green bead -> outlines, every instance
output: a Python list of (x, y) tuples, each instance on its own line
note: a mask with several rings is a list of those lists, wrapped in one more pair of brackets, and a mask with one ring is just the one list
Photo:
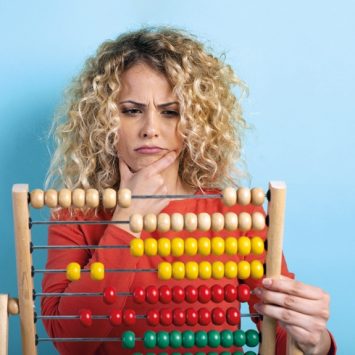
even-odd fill
[[(190, 352), (187, 352), (183, 353), (183, 355), (192, 355), (194, 354)], [(204, 354), (203, 353), (203, 355), (204, 355)]]
[(246, 331), (246, 345), (249, 347), (254, 347), (258, 345), (259, 343), (259, 334), (256, 330), (252, 329), (250, 329)]
[(165, 331), (159, 331), (157, 334), (157, 346), (162, 349), (164, 349), (168, 347), (169, 345), (169, 333)]
[(206, 355), (206, 353), (204, 352), (196, 352), (195, 355)]
[(243, 354), (245, 355), (258, 355), (253, 351), (248, 351)]
[(231, 352), (227, 351), (224, 351), (219, 354), (221, 355), (231, 355)]
[(170, 355), (166, 352), (161, 352), (159, 353), (157, 354), (159, 355)]
[(195, 334), (195, 345), (200, 348), (206, 347), (208, 344), (208, 339), (207, 332), (205, 331), (197, 331)]
[(219, 332), (215, 330), (212, 330), (208, 332), (208, 345), (213, 348), (215, 348), (219, 346), (220, 344), (220, 334)]
[[(157, 355), (154, 352), (147, 352), (145, 355)], [(144, 354), (143, 354), (144, 355)]]
[(243, 355), (245, 354), (241, 351), (236, 351), (235, 353), (234, 351), (232, 355)]
[(154, 348), (156, 345), (156, 333), (153, 331), (149, 330), (144, 333), (143, 344), (144, 342), (144, 347), (148, 349)]
[(182, 333), (182, 346), (185, 348), (190, 348), (194, 346), (195, 340), (194, 333), (191, 331), (187, 330)]
[(221, 345), (226, 348), (228, 348), (232, 347), (233, 343), (233, 335), (232, 331), (228, 330), (223, 330), (221, 333)]
[(182, 343), (182, 336), (180, 331), (172, 331), (169, 336), (170, 338), (170, 346), (173, 348), (177, 348), (181, 347)]
[(241, 330), (237, 330), (236, 332), (235, 330), (233, 335), (234, 341), (234, 345), (240, 347), (245, 345), (246, 343), (246, 339), (245, 332)]
[(125, 331), (122, 336), (122, 347), (128, 349), (133, 349), (135, 346), (135, 333), (131, 331)]
[(181, 353), (179, 352), (175, 352), (171, 353), (171, 355), (181, 355)]
[(219, 355), (218, 352), (215, 352), (211, 351), (213, 352), (208, 352), (207, 355)]

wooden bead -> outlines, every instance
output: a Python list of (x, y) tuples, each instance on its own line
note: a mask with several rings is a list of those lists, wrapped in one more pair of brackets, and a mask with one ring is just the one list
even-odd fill
[(192, 232), (196, 230), (197, 228), (198, 222), (196, 214), (192, 213), (186, 213), (184, 217), (184, 225), (186, 230), (190, 232)]
[(170, 224), (171, 226), (170, 217), (167, 213), (161, 213), (158, 215), (157, 224), (157, 229), (161, 232), (166, 232), (170, 230)]
[(211, 217), (208, 213), (204, 212), (198, 214), (198, 229), (202, 231), (209, 231), (211, 228)]
[(253, 188), (251, 191), (251, 203), (254, 205), (260, 206), (261, 205), (264, 203), (265, 195), (265, 194), (262, 188)]
[(74, 189), (72, 192), (72, 204), (75, 206), (73, 207), (82, 208), (85, 206), (85, 191), (82, 189)]
[(225, 229), (230, 230), (228, 231), (233, 231), (237, 229), (238, 227), (238, 216), (236, 213), (232, 212), (227, 212), (225, 215)]
[(125, 208), (129, 207), (131, 204), (131, 191), (128, 189), (120, 189), (118, 192), (118, 203), (120, 207)]
[(224, 226), (224, 217), (222, 213), (217, 212), (212, 214), (211, 223), (211, 227), (213, 231), (218, 232), (222, 230), (223, 230)]
[(171, 229), (174, 231), (178, 232), (183, 230), (184, 228), (184, 216), (180, 213), (173, 213), (171, 216)]
[(58, 203), (58, 195), (57, 191), (53, 189), (50, 189), (45, 192), (44, 199), (45, 205), (50, 208), (54, 208), (57, 207)]
[(108, 208), (109, 209), (114, 208), (116, 207), (117, 199), (117, 193), (114, 189), (110, 188), (106, 188), (103, 192), (103, 204), (104, 208)]
[(99, 205), (99, 194), (98, 190), (90, 188), (86, 190), (86, 203), (87, 207), (92, 208), (97, 208)]
[(236, 189), (232, 187), (226, 187), (222, 192), (223, 196), (222, 200), (225, 205), (230, 207), (235, 205), (237, 201)]
[(152, 213), (146, 214), (143, 219), (143, 226), (144, 230), (148, 232), (152, 232), (156, 231), (157, 227), (157, 217), (155, 214)]
[(130, 218), (130, 223), (129, 223), (131, 231), (135, 233), (139, 233), (142, 231), (143, 227), (143, 219), (142, 215), (138, 214), (132, 214)]
[(58, 200), (59, 206), (61, 206), (63, 208), (68, 208), (71, 206), (72, 200), (72, 194), (71, 190), (65, 188), (60, 190), (58, 196)]
[(266, 224), (265, 221), (265, 216), (260, 212), (254, 212), (252, 215), (252, 229), (258, 230), (259, 231), (264, 229)]
[(241, 212), (239, 215), (239, 229), (242, 231), (247, 231), (251, 229), (252, 225), (252, 219), (250, 214), (245, 212)]
[(251, 194), (250, 189), (244, 187), (240, 187), (237, 191), (237, 203), (244, 206), (250, 204), (251, 200)]
[(8, 301), (8, 307), (7, 305), (8, 313), (11, 315), (15, 315), (19, 314), (19, 302), (17, 298), (10, 298), (9, 296)]
[(37, 208), (38, 209), (43, 207), (44, 205), (44, 194), (43, 190), (39, 189), (34, 189), (36, 190), (31, 191), (30, 196), (30, 201), (33, 208)]

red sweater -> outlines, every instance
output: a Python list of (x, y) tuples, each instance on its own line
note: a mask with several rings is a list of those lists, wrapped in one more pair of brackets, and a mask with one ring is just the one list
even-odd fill
[[(43, 281), (43, 292), (102, 292), (105, 287), (112, 286), (119, 292), (129, 292), (137, 287), (158, 286), (165, 284), (171, 287), (178, 285), (184, 287), (192, 283), (197, 287), (203, 284), (210, 287), (217, 283), (222, 286), (239, 282), (225, 279), (219, 280), (178, 280), (160, 281), (154, 272), (146, 273), (120, 273), (106, 272), (103, 281), (92, 281), (88, 273), (82, 273), (80, 280), (71, 282), (66, 279), (65, 273), (45, 274)], [(217, 260), (224, 262), (232, 258), (228, 256), (183, 256), (179, 258), (157, 256), (153, 257), (143, 256), (138, 258), (131, 256), (129, 249), (105, 249), (89, 250), (74, 249), (70, 250), (49, 250), (46, 269), (65, 269), (70, 262), (76, 261), (84, 268), (89, 268), (91, 263), (98, 261), (102, 262), (106, 269), (114, 268), (155, 269), (161, 261), (173, 262), (178, 259), (184, 263), (190, 260), (199, 261), (206, 260), (210, 262)], [(84, 308), (90, 309), (93, 315), (109, 315), (111, 309), (134, 309), (137, 315), (145, 315), (151, 308), (180, 308), (185, 309), (189, 307), (212, 309), (218, 305), (212, 302), (205, 304), (172, 303), (166, 305), (158, 304), (135, 304), (131, 296), (118, 296), (116, 302), (112, 305), (105, 304), (102, 297), (53, 297), (43, 298), (41, 303), (43, 315), (78, 315), (80, 310)], [(145, 319), (138, 319), (133, 326), (122, 325), (114, 328), (108, 320), (94, 320), (91, 327), (85, 327), (77, 320), (48, 320), (43, 323), (50, 337), (120, 337), (125, 330), (133, 330), (137, 338), (142, 336), (147, 329), (169, 331), (176, 329), (181, 331), (189, 329), (194, 331), (214, 329), (220, 331), (226, 329), (235, 330), (235, 327), (228, 325), (192, 326), (157, 326), (153, 328), (147, 324)], [(104, 225), (52, 225), (49, 229), (49, 245), (129, 245), (132, 235), (114, 225)], [(142, 341), (136, 341), (135, 350), (123, 350), (121, 343), (113, 342), (92, 343), (88, 342), (54, 343), (61, 354), (131, 354), (136, 351), (145, 353), (149, 351), (157, 352), (196, 351), (236, 351), (236, 347), (228, 349), (223, 348), (205, 349), (145, 349)], [(163, 211), (169, 214), (176, 212), (184, 214), (188, 212), (198, 213), (205, 212), (209, 213), (234, 211), (238, 214), (243, 211), (250, 213), (262, 209), (251, 205), (245, 207), (237, 206), (227, 207), (218, 199), (172, 200)], [(230, 232), (224, 230), (218, 233), (211, 231), (205, 232), (197, 231), (193, 233), (185, 231), (178, 232), (154, 233), (142, 232), (141, 238), (153, 237), (158, 239), (164, 236), (170, 239), (178, 236), (182, 238), (207, 236), (211, 238), (217, 235), (222, 237), (233, 236), (240, 237), (240, 231)], [(277, 354), (285, 354), (286, 333), (282, 328), (277, 328)], [(79, 213), (71, 218), (65, 210), (60, 213), (59, 219), (70, 219), (81, 220), (88, 218)], [(103, 212), (89, 219), (111, 220), (112, 214)], [(291, 277), (295, 276), (288, 271), (284, 258), (282, 264), (282, 274)], [(265, 239), (266, 230), (259, 232), (250, 231), (245, 234), (248, 236), (258, 235)], [(245, 281), (252, 289), (261, 282), (249, 279)], [(249, 303), (250, 311), (254, 313), (253, 304), (258, 301), (253, 295)], [(228, 308), (232, 304), (222, 301), (217, 307)], [(244, 257), (234, 256), (233, 260), (238, 261)], [(265, 254), (258, 258), (264, 262)], [(235, 302), (234, 306), (239, 308), (239, 303)]]

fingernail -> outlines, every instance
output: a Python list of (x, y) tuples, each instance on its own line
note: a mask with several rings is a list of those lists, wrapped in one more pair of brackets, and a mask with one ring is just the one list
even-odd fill
[(260, 297), (261, 293), (261, 289), (259, 288), (255, 288), (253, 292), (256, 296)]
[(268, 278), (266, 278), (262, 280), (262, 284), (265, 286), (271, 286), (272, 282), (272, 280)]

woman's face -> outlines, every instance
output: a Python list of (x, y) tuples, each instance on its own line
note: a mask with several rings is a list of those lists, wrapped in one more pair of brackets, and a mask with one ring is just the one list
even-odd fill
[(118, 157), (124, 160), (131, 170), (135, 172), (153, 163), (169, 152), (174, 150), (178, 155), (182, 149), (183, 141), (178, 132), (177, 126), (180, 119), (178, 100), (174, 94), (168, 81), (164, 75), (156, 71), (146, 64), (141, 63), (135, 65), (123, 73), (121, 77), (122, 88), (121, 88), (118, 100), (121, 124), (119, 131), (119, 139), (117, 149)]

